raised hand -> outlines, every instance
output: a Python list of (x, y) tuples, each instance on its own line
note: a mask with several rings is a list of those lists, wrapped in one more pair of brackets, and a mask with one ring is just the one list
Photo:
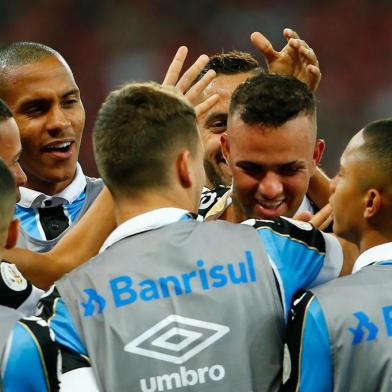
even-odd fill
[(193, 84), (200, 73), (209, 60), (208, 55), (201, 55), (181, 77), (180, 76), (188, 51), (188, 47), (181, 46), (177, 51), (167, 71), (162, 85), (167, 86), (173, 86), (184, 95), (195, 108), (196, 114), (200, 115), (209, 110), (216, 103), (219, 98), (219, 95), (213, 95), (204, 101), (200, 102), (201, 93), (214, 78), (216, 75), (215, 71), (209, 70), (200, 80)]
[(299, 35), (292, 29), (287, 28), (282, 32), (287, 39), (287, 43), (280, 51), (276, 51), (269, 40), (265, 36), (259, 32), (252, 33), (250, 39), (255, 46), (265, 57), (269, 73), (271, 73), (291, 75), (307, 84), (309, 88), (314, 92), (317, 88), (321, 78), (321, 74), (318, 61), (314, 52), (304, 40), (300, 39)]

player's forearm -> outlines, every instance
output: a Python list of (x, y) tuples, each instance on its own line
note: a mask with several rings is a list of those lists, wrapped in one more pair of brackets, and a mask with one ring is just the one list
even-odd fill
[(69, 231), (48, 254), (53, 261), (59, 266), (61, 274), (68, 272), (81, 264), (96, 255), (109, 234), (113, 231), (116, 225), (114, 213), (114, 203), (110, 193), (105, 186), (100, 194), (79, 222), (72, 227)]
[(65, 273), (70, 271), (97, 254), (100, 248), (107, 237), (115, 227), (114, 206), (112, 198), (108, 190), (105, 187), (90, 208), (77, 224), (71, 228), (52, 250), (46, 253), (37, 253), (22, 249), (12, 249), (5, 252), (5, 260), (9, 261), (15, 264), (23, 275), (35, 285), (40, 288), (46, 289), (50, 286)]
[(309, 187), (307, 193), (311, 200), (316, 204), (319, 209), (323, 208), (328, 202), (330, 193), (330, 180), (328, 176), (323, 172), (321, 168), (317, 167), (315, 173), (310, 179)]

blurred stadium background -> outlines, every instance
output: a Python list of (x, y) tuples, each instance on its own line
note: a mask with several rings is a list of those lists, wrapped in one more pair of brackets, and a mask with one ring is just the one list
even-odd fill
[(319, 134), (328, 142), (322, 165), (329, 175), (334, 175), (338, 166), (338, 159), (348, 139), (366, 123), (374, 119), (392, 116), (392, 0), (236, 0), (148, 0), (142, 1), (120, 0), (0, 0), (0, 44), (18, 40), (28, 40), (42, 42), (60, 51), (71, 65), (81, 92), (87, 115), (82, 152), (80, 160), (87, 174), (96, 175), (91, 143), (91, 131), (95, 115), (101, 102), (110, 90), (127, 80), (152, 80), (161, 81), (168, 65), (178, 46), (185, 44), (190, 48), (188, 65), (202, 53), (212, 54), (224, 50), (238, 49), (250, 51), (262, 60), (248, 40), (252, 31), (260, 31), (270, 38), (276, 48), (284, 46), (283, 27), (292, 27), (313, 47), (319, 59), (323, 76), (317, 95), (319, 103)]

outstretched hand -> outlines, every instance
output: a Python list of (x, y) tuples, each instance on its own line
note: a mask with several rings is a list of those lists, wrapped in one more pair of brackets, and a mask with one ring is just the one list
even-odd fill
[(209, 60), (208, 55), (201, 55), (180, 78), (181, 71), (188, 53), (188, 48), (182, 45), (177, 51), (167, 71), (162, 85), (167, 86), (173, 86), (185, 96), (194, 107), (197, 115), (201, 115), (215, 105), (219, 98), (217, 94), (213, 95), (204, 101), (200, 102), (201, 93), (214, 78), (216, 75), (215, 71), (209, 70), (199, 81), (192, 85)]
[(317, 88), (321, 78), (321, 74), (318, 61), (314, 52), (304, 40), (300, 39), (299, 35), (292, 29), (286, 28), (283, 33), (287, 40), (287, 44), (283, 47), (281, 51), (276, 51), (269, 40), (265, 36), (259, 32), (252, 33), (250, 39), (255, 46), (265, 57), (269, 73), (291, 75), (303, 82), (314, 92)]

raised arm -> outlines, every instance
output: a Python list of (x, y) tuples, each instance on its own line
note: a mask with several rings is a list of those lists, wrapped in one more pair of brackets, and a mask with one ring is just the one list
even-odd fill
[(115, 227), (114, 207), (112, 198), (109, 191), (105, 187), (84, 216), (64, 236), (52, 250), (46, 253), (37, 253), (24, 249), (15, 248), (7, 250), (4, 254), (4, 259), (15, 264), (22, 274), (36, 286), (45, 290), (50, 286), (65, 273), (70, 271), (97, 254), (100, 248), (107, 237)]
[(325, 174), (321, 168), (317, 167), (314, 174), (310, 179), (309, 186), (307, 192), (307, 194), (310, 198), (317, 206), (320, 209), (327, 205), (329, 200), (330, 192), (330, 183), (331, 181), (329, 177)]

